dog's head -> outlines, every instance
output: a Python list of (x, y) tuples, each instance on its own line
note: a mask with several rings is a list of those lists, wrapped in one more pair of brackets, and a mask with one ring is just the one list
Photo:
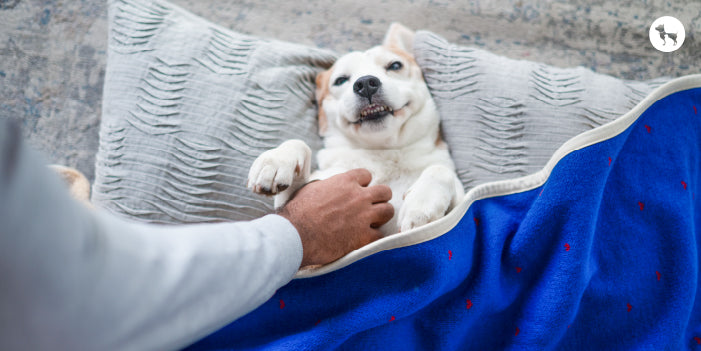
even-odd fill
[(435, 107), (423, 77), (422, 72), (411, 53), (413, 44), (414, 32), (398, 24), (393, 24), (388, 31), (383, 44), (364, 52), (352, 52), (339, 58), (330, 69), (318, 75), (316, 81), (317, 85), (316, 96), (319, 107), (319, 126), (320, 134), (330, 140), (349, 143), (353, 146), (367, 148), (398, 148), (409, 144), (427, 134), (437, 130), (438, 118)]
[(665, 32), (664, 25), (663, 23), (654, 28), (661, 33), (664, 33)]

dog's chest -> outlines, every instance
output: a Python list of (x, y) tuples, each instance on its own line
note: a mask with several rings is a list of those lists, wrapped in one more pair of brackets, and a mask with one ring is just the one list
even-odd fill
[(407, 154), (397, 150), (328, 150), (324, 149), (319, 151), (317, 158), (319, 163), (318, 179), (326, 178), (356, 168), (363, 168), (369, 170), (373, 177), (372, 184), (385, 184), (390, 186), (394, 190), (393, 184), (399, 188), (406, 183), (410, 184), (414, 182), (425, 168), (431, 164), (425, 157), (419, 157), (416, 155)]

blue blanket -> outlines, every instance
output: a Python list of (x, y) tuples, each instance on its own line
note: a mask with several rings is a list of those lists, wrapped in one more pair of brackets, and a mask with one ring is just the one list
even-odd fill
[(191, 346), (192, 350), (224, 349), (465, 350), (529, 349), (540, 350), (701, 350), (701, 292), (699, 288), (701, 239), (701, 86), (698, 76), (692, 85), (659, 91), (621, 119), (573, 139), (558, 152), (542, 175), (484, 186), (479, 196), (470, 191), (455, 227), (427, 241), (375, 253), (343, 268), (312, 278), (293, 280), (260, 308)]

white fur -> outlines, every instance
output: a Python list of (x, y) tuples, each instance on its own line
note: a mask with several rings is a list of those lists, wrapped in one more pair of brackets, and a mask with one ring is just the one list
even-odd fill
[[(395, 217), (380, 229), (386, 235), (409, 230), (440, 218), (456, 205), (463, 194), (463, 188), (455, 173), (455, 168), (446, 145), (439, 139), (439, 117), (419, 67), (404, 50), (411, 47), (412, 32), (400, 25), (393, 25), (386, 36), (385, 44), (363, 52), (352, 52), (340, 58), (323, 78), (328, 80), (328, 90), (319, 92), (320, 114), (325, 115), (324, 127), (320, 129), (326, 147), (317, 153), (319, 170), (310, 173), (311, 152), (308, 146), (300, 140), (286, 141), (277, 148), (265, 152), (254, 162), (249, 174), (249, 188), (256, 192), (276, 195), (275, 208), (282, 207), (294, 192), (311, 180), (322, 179), (356, 168), (367, 168), (373, 176), (372, 184), (386, 184), (392, 189), (393, 197), (390, 203), (395, 207)], [(381, 87), (373, 101), (391, 107), (394, 113), (383, 118), (357, 124), (361, 111), (370, 103), (354, 91), (353, 86), (359, 77), (373, 76), (379, 79)], [(387, 69), (393, 62), (400, 62), (403, 67), (398, 70)], [(347, 77), (345, 84), (333, 85), (339, 77)]]

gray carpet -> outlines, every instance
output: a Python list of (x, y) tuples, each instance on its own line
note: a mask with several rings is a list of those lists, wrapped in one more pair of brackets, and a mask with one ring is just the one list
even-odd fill
[[(632, 0), (612, 2), (576, 0), (568, 1), (521, 1), (505, 0), (460, 2), (439, 0), (433, 1), (366, 1), (358, 0), (293, 2), (280, 0), (223, 2), (211, 0), (172, 0), (176, 4), (216, 23), (244, 33), (330, 49), (339, 52), (364, 49), (380, 42), (390, 22), (398, 21), (414, 29), (428, 29), (457, 44), (472, 45), (512, 58), (538, 61), (562, 67), (584, 66), (598, 72), (626, 79), (643, 80), (667, 76), (674, 77), (701, 72), (699, 61), (701, 42), (697, 38), (701, 28), (701, 0), (690, 0), (657, 2)], [(0, 0), (0, 118), (17, 118), (23, 121), (25, 135), (35, 147), (44, 152), (50, 162), (76, 167), (93, 180), (94, 157), (98, 144), (98, 133), (106, 57), (107, 17), (105, 0), (62, 1), (58, 0)], [(686, 27), (686, 40), (681, 49), (667, 54), (656, 51), (648, 41), (648, 29), (653, 20), (664, 15), (676, 16)]]

